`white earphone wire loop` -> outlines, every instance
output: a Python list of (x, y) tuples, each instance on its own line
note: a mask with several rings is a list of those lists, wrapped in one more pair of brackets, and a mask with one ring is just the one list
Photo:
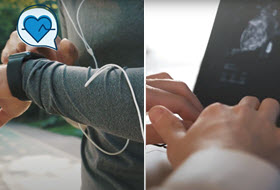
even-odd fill
[[(69, 17), (70, 21), (72, 24), (76, 32), (80, 38), (83, 42), (87, 51), (91, 56), (93, 59), (95, 66), (97, 70), (89, 79), (85, 84), (85, 87), (89, 87), (87, 86), (100, 74), (107, 69), (115, 67), (116, 68), (120, 70), (124, 75), (131, 93), (132, 97), (137, 113), (140, 126), (140, 128), (143, 140), (144, 140), (144, 132), (141, 114), (139, 106), (137, 102), (136, 96), (128, 76), (124, 69), (118, 65), (114, 64), (108, 64), (103, 66), (99, 69), (97, 60), (92, 49), (89, 45), (85, 38), (82, 28), (79, 21), (79, 13), (82, 6), (85, 0), (82, 0), (78, 7), (76, 15), (76, 19), (78, 27), (78, 29), (76, 26), (69, 13), (65, 4), (63, 0), (61, 0), (62, 5), (64, 8), (68, 17)], [(128, 138), (122, 149), (116, 152), (109, 152), (103, 149), (96, 144), (85, 132), (82, 128), (80, 123), (78, 123), (78, 125), (80, 129), (85, 136), (97, 149), (106, 154), (112, 156), (118, 155), (122, 153), (127, 147), (129, 143), (130, 140)]]
[(80, 129), (82, 132), (93, 145), (100, 151), (106, 154), (111, 156), (115, 156), (121, 154), (127, 147), (129, 143), (129, 139), (127, 139), (125, 144), (122, 149), (116, 152), (109, 152), (103, 149), (96, 144), (85, 132), (82, 128), (79, 122), (78, 125)]

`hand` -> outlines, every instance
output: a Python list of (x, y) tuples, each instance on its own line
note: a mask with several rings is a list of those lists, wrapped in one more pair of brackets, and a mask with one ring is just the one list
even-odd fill
[(13, 97), (10, 91), (7, 80), (7, 76), (6, 71), (7, 67), (6, 65), (2, 65), (1, 67), (0, 65), (0, 127), (2, 126), (12, 119), (19, 116), (25, 112), (29, 107), (31, 103), (27, 101), (21, 101), (16, 98)]
[[(35, 47), (29, 46), (22, 42), (18, 36), (17, 32), (15, 30), (10, 36), (10, 38), (6, 44), (1, 56), (1, 60), (3, 64), (7, 64), (9, 55), (26, 51), (29, 51), (41, 54), (47, 58), (51, 60), (59, 61), (68, 65), (73, 65), (78, 57), (78, 53), (77, 49), (73, 43), (66, 39), (61, 40), (58, 36), (56, 40), (58, 49), (57, 51), (47, 48)], [(0, 94), (0, 127), (7, 123), (10, 120), (23, 114), (29, 107), (31, 103), (30, 101), (21, 101), (16, 98), (12, 96), (8, 86), (6, 72), (6, 66), (1, 66), (0, 72), (1, 72), (0, 76), (0, 80), (1, 84), (0, 89), (1, 93)]]
[[(199, 115), (203, 108), (201, 104), (195, 95), (191, 91), (185, 83), (173, 80), (167, 73), (160, 73), (154, 75), (148, 76), (146, 80), (146, 111), (148, 111), (154, 106), (158, 105), (162, 105), (166, 107), (174, 113), (177, 113), (183, 120), (181, 121), (187, 129), (196, 119)], [(151, 124), (146, 126), (146, 143), (149, 144), (164, 143), (163, 139), (158, 135), (154, 129)]]
[(196, 121), (187, 132), (185, 128), (179, 120), (168, 110), (161, 106), (154, 107), (150, 112), (150, 118), (154, 127), (157, 132), (167, 144), (167, 151), (168, 157), (173, 167), (176, 168), (186, 159), (192, 154), (200, 150), (215, 147), (227, 149), (232, 149), (242, 151), (256, 155), (280, 167), (280, 132), (275, 123), (279, 114), (279, 103), (273, 99), (265, 99), (261, 104), (257, 98), (253, 97), (244, 97), (238, 105), (232, 107), (217, 103), (209, 106), (204, 110)]
[(49, 48), (39, 47), (33, 47), (28, 45), (23, 42), (22, 42), (17, 33), (17, 31), (15, 31), (11, 33), (10, 38), (7, 42), (4, 49), (3, 49), (1, 57), (1, 60), (3, 64), (7, 64), (8, 63), (8, 59), (10, 55), (17, 53), (28, 51), (40, 54), (46, 57), (47, 59), (61, 62), (68, 65), (74, 65), (75, 62), (78, 57), (78, 51), (74, 44), (70, 41), (67, 39), (63, 39), (61, 40), (58, 36), (56, 39), (57, 49), (58, 47), (57, 51), (54, 50)]

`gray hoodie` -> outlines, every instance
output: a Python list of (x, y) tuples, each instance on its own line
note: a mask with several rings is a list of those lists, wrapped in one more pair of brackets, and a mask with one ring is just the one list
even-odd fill
[[(116, 152), (124, 146), (127, 138), (131, 140), (126, 150), (118, 156), (109, 156), (99, 151), (84, 136), (81, 145), (82, 167), (82, 190), (103, 189), (144, 189), (144, 147), (137, 114), (130, 92), (123, 74), (118, 69), (112, 69), (104, 72), (100, 75), (85, 89), (84, 83), (96, 72), (92, 58), (88, 55), (82, 42), (75, 31), (60, 2), (60, 20), (62, 32), (62, 37), (66, 37), (78, 47), (80, 57), (77, 62), (77, 66), (67, 66), (61, 63), (44, 59), (30, 60), (26, 62), (23, 68), (23, 88), (27, 96), (40, 107), (49, 113), (61, 115), (88, 126), (87, 134), (102, 148), (110, 152)], [(127, 66), (126, 71), (133, 86), (143, 119), (144, 107), (144, 72), (143, 68), (144, 58), (144, 2), (137, 0), (124, 1), (120, 0), (86, 0), (81, 8), (80, 21), (85, 37), (95, 53), (100, 67), (109, 63), (114, 63), (123, 67)], [(76, 10), (81, 1), (65, 0), (66, 6), (76, 24)], [(82, 66), (92, 66), (87, 68)]]

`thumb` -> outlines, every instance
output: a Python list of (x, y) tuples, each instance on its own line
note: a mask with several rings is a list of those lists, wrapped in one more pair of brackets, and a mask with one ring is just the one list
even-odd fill
[(179, 118), (178, 118), (170, 111), (166, 108), (162, 106), (154, 106), (149, 112), (149, 116), (152, 124), (156, 131), (166, 144), (168, 144), (178, 140), (178, 139), (183, 137), (186, 133), (186, 129), (182, 123)]
[(59, 56), (61, 56), (64, 64), (70, 65), (74, 65), (75, 62), (78, 58), (78, 51), (76, 47), (72, 42), (65, 38), (61, 40), (60, 45), (59, 52)]
[(155, 130), (155, 128), (151, 125), (153, 124), (147, 124), (146, 127), (146, 144), (153, 144), (164, 143), (164, 141), (162, 139)]
[(7, 114), (3, 109), (0, 109), (0, 127), (4, 126), (6, 123), (12, 119), (12, 117)]

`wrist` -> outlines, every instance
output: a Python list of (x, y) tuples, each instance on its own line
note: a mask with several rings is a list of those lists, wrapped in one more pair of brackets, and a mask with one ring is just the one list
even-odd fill
[(7, 65), (1, 65), (0, 68), (0, 98), (11, 98), (12, 96), (8, 83), (7, 76)]

